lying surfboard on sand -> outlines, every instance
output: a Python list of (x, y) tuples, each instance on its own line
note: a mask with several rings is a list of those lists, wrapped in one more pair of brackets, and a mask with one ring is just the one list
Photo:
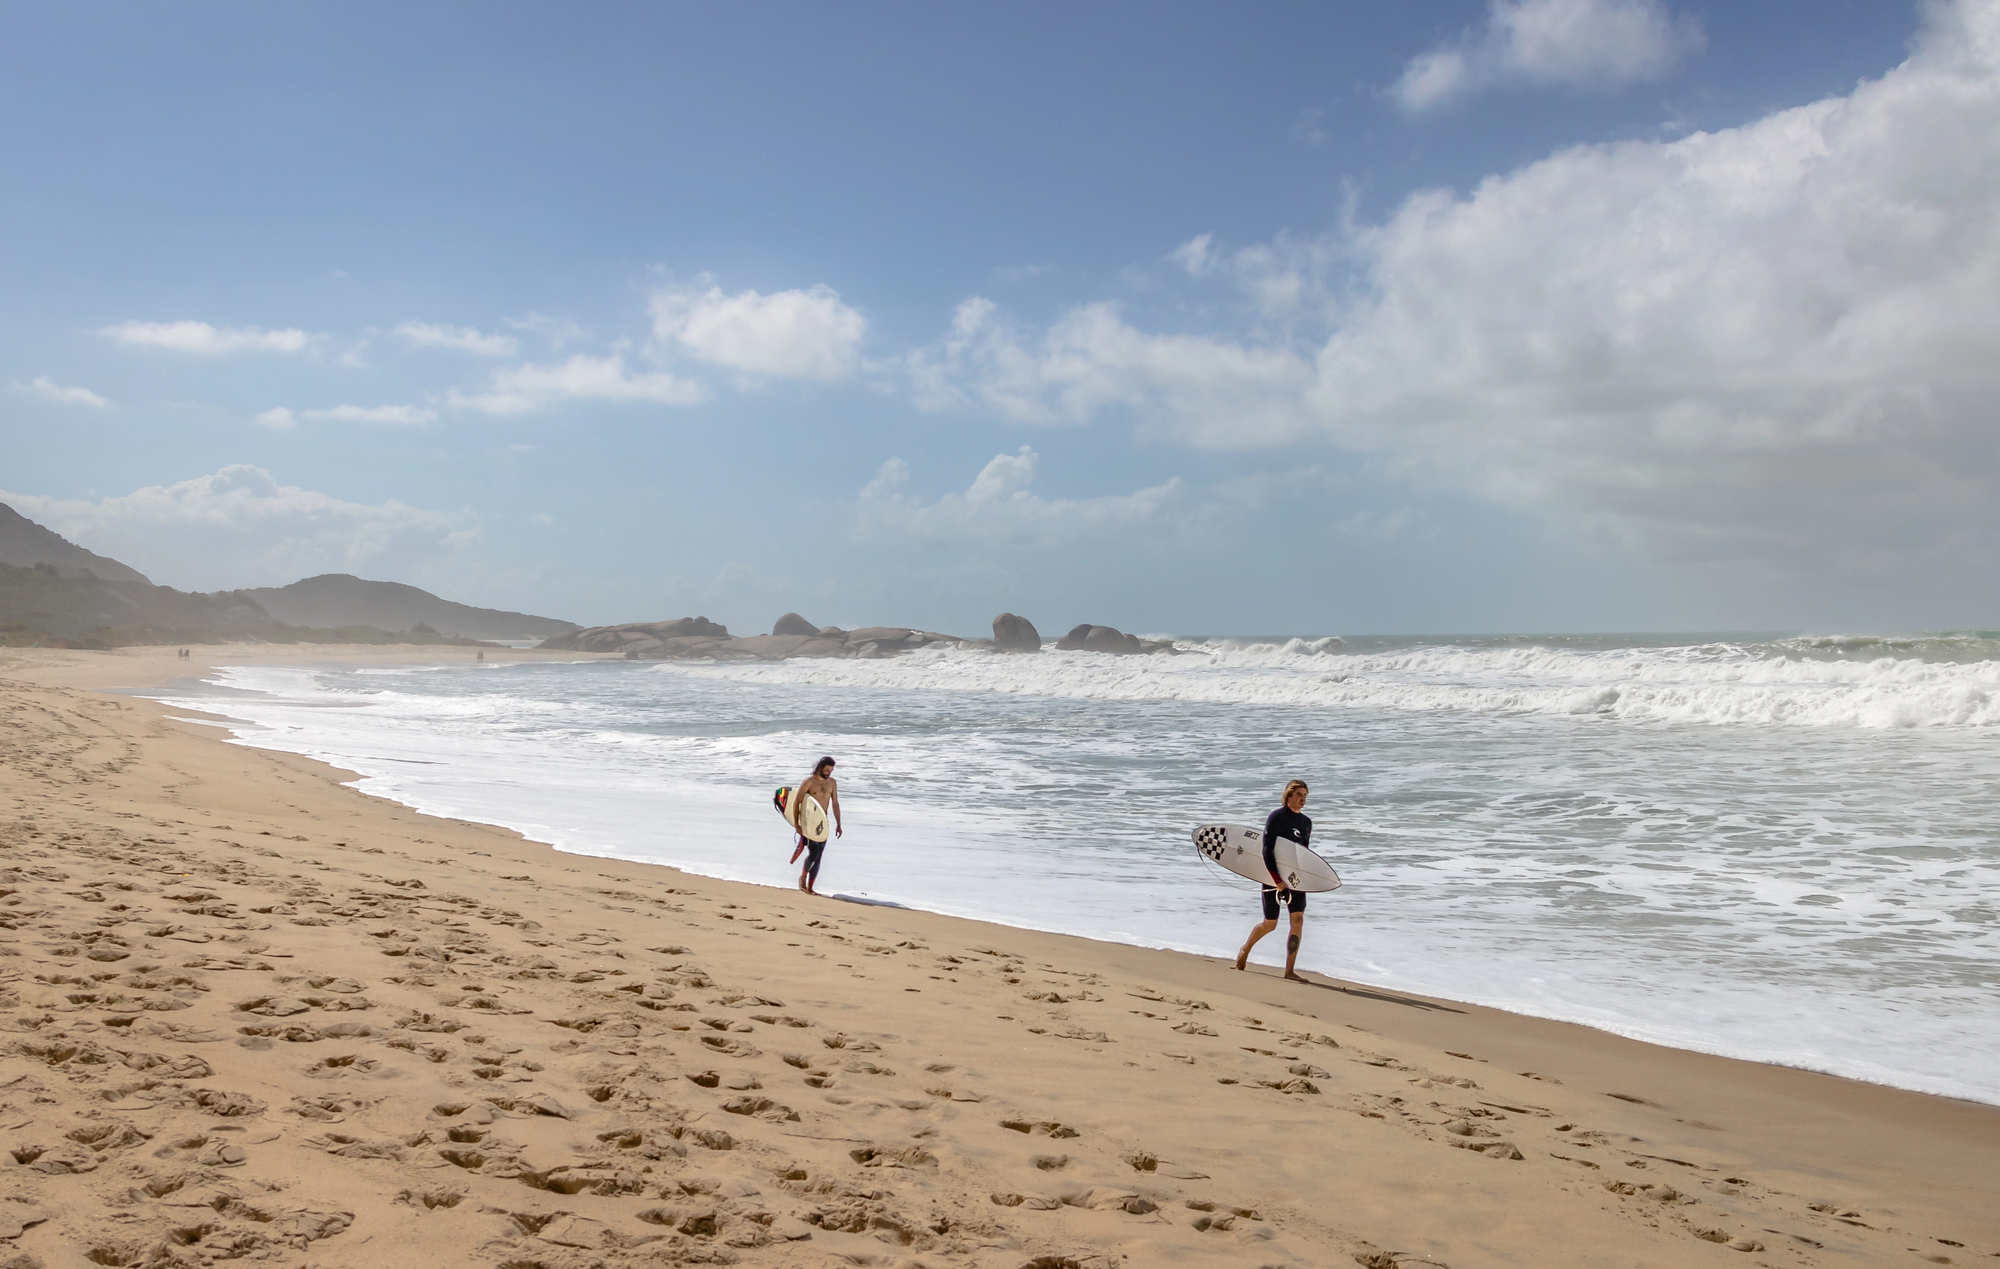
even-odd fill
[[(1199, 825), (1191, 831), (1194, 845), (1202, 856), (1238, 875), (1265, 885), (1271, 884), (1271, 877), (1264, 867), (1262, 851), (1263, 832), (1261, 828), (1232, 824)], [(1316, 853), (1287, 839), (1279, 838), (1274, 847), (1274, 859), (1288, 886), (1303, 893), (1319, 893), (1339, 889), (1341, 882), (1335, 871)]]

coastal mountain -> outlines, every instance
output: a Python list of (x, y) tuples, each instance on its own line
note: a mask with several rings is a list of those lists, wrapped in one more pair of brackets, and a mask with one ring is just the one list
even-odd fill
[(66, 578), (94, 577), (102, 580), (150, 584), (149, 579), (135, 569), (76, 545), (47, 528), (23, 516), (6, 504), (0, 504), (0, 563), (26, 569), (45, 564), (54, 569), (56, 576)]
[(420, 625), (439, 631), (478, 639), (512, 641), (542, 640), (579, 629), (574, 623), (516, 612), (475, 607), (450, 601), (411, 585), (362, 579), (349, 574), (323, 574), (279, 588), (259, 588), (243, 591), (275, 620), (294, 626), (313, 627), (371, 626), (386, 631), (408, 631)]
[(176, 643), (259, 642), (472, 644), (484, 639), (525, 641), (576, 630), (572, 623), (451, 602), (413, 586), (327, 574), (282, 587), (195, 594), (157, 585), (129, 566), (86, 550), (0, 503), (0, 645), (98, 647)]
[(66, 575), (56, 565), (44, 562), (25, 567), (0, 565), (0, 643), (39, 643), (57, 639), (72, 644), (107, 646), (126, 643), (169, 643), (269, 637), (280, 625), (241, 592), (184, 593), (141, 580), (108, 580), (102, 576)]

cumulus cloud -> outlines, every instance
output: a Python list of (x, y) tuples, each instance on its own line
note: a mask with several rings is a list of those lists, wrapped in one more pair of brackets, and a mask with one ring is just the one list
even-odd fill
[(1476, 489), (1509, 504), (1595, 516), (1663, 556), (1784, 557), (1803, 567), (1888, 574), (1924, 557), (1948, 568), (2000, 549), (2000, 457), (1991, 408), (2000, 382), (2000, 66), (2000, 0), (1936, 7), (1910, 60), (1853, 92), (1709, 134), (1570, 149), (1483, 182), (1469, 193), (1419, 192), (1381, 224), (1346, 227), (1319, 244), (1271, 244), (1256, 268), (1205, 243), (1183, 263), (1306, 278), (1301, 321), (1273, 331), (1248, 312), (1242, 338), (1144, 333), (1104, 304), (1079, 307), (1039, 336), (1011, 331), (984, 300), (968, 301), (944, 340), (912, 362), (920, 398), (934, 406), (982, 406), (1023, 421), (1068, 422), (1127, 414), (1158, 434), (1217, 448), (1332, 439), (1418, 481)]
[(861, 492), (858, 511), (863, 530), (905, 539), (974, 539), (991, 544), (1011, 543), (1052, 547), (1142, 530), (1159, 531), (1184, 526), (1189, 503), (1179, 477), (1132, 493), (1080, 499), (1045, 499), (1031, 490), (1041, 457), (1026, 445), (1015, 454), (995, 455), (966, 489), (928, 502), (908, 492), (910, 473), (902, 459), (890, 458)]
[(510, 336), (484, 333), (474, 328), (407, 321), (396, 327), (394, 333), (406, 343), (417, 348), (442, 348), (490, 357), (510, 357), (517, 352), (518, 342)]
[(976, 296), (958, 306), (950, 332), (939, 344), (911, 355), (907, 362), (919, 406), (932, 409), (977, 405), (1014, 421), (1030, 423), (1082, 423), (1107, 410), (1128, 412), (1148, 424), (1161, 423), (1178, 432), (1212, 418), (1227, 418), (1247, 437), (1263, 433), (1276, 438), (1296, 432), (1301, 420), (1300, 399), (1313, 380), (1312, 358), (1298, 349), (1250, 344), (1206, 336), (1146, 334), (1126, 321), (1116, 303), (1096, 303), (1073, 309), (1043, 334), (1024, 333), (1001, 319), (993, 302)]
[(1411, 113), (1433, 109), (1475, 92), (1498, 86), (1523, 85), (1607, 89), (1664, 78), (1675, 70), (1684, 57), (1705, 47), (1703, 31), (1696, 17), (1672, 14), (1660, 0), (1492, 0), (1485, 25), (1411, 59), (1393, 91), (1398, 102)]
[(545, 366), (526, 364), (496, 372), (488, 392), (467, 395), (454, 390), (449, 396), (451, 406), (510, 417), (536, 411), (565, 400), (635, 401), (671, 405), (692, 405), (707, 399), (707, 391), (701, 384), (663, 372), (637, 373), (627, 370), (622, 353), (597, 358), (579, 353), (561, 364)]
[(255, 327), (219, 328), (206, 322), (183, 320), (171, 322), (130, 321), (102, 328), (99, 333), (127, 345), (161, 348), (200, 355), (221, 356), (241, 352), (266, 352), (295, 353), (307, 349), (313, 337), (298, 328), (264, 329)]
[(414, 508), (393, 500), (372, 504), (350, 502), (304, 488), (282, 485), (265, 469), (239, 463), (193, 479), (93, 501), (61, 499), (13, 492), (0, 493), (0, 500), (91, 549), (133, 565), (154, 578), (192, 590), (283, 584), (324, 571), (364, 572), (385, 563), (400, 568), (449, 554), (476, 538), (478, 528), (464, 515)]
[(264, 411), (255, 416), (256, 423), (277, 430), (289, 430), (301, 422), (351, 422), (410, 426), (427, 424), (435, 421), (437, 417), (435, 410), (409, 405), (387, 405), (366, 407), (344, 404), (329, 408), (294, 410), (287, 407), (279, 407)]
[(96, 409), (106, 409), (111, 403), (99, 394), (80, 386), (66, 386), (57, 383), (47, 376), (39, 376), (25, 385), (16, 381), (11, 385), (14, 389), (54, 403), (72, 405), (80, 405)]
[(864, 316), (824, 285), (765, 294), (750, 289), (731, 296), (712, 284), (703, 290), (660, 291), (651, 298), (655, 336), (664, 343), (712, 364), (760, 375), (828, 381), (849, 377), (859, 365), (859, 347), (868, 327)]

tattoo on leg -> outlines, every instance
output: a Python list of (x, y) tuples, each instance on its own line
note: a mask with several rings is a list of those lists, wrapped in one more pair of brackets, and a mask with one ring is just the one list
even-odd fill
[(1300, 935), (1295, 934), (1288, 936), (1287, 949), (1288, 953), (1295, 954), (1299, 948), (1301, 940)]

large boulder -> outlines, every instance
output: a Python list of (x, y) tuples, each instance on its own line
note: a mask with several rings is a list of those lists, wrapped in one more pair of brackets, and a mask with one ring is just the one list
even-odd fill
[(1057, 649), (1069, 651), (1080, 650), (1118, 654), (1171, 653), (1175, 651), (1171, 640), (1145, 640), (1108, 626), (1080, 624), (1068, 632), (1056, 645)]
[(622, 652), (641, 642), (695, 637), (725, 639), (729, 637), (726, 627), (702, 617), (686, 617), (670, 621), (626, 624), (583, 629), (553, 636), (537, 646), (543, 649), (595, 652)]
[(1143, 651), (1143, 645), (1137, 637), (1110, 627), (1085, 623), (1074, 627), (1055, 646), (1060, 650), (1080, 650), (1121, 654), (1134, 654)]
[(714, 660), (737, 661), (761, 659), (740, 646), (748, 641), (726, 636), (684, 635), (633, 643), (624, 648), (624, 657), (633, 660)]
[(731, 645), (732, 650), (753, 655), (760, 659), (781, 660), (792, 657), (839, 657), (846, 653), (845, 645), (841, 640), (824, 638), (814, 632), (802, 635), (782, 634), (750, 637), (733, 641)]
[(788, 612), (778, 619), (770, 633), (774, 636), (817, 636), (820, 629), (795, 612)]
[(1035, 652), (1040, 650), (1041, 638), (1035, 626), (1027, 619), (1011, 613), (1002, 613), (994, 618), (992, 625), (995, 645), (1001, 651)]

